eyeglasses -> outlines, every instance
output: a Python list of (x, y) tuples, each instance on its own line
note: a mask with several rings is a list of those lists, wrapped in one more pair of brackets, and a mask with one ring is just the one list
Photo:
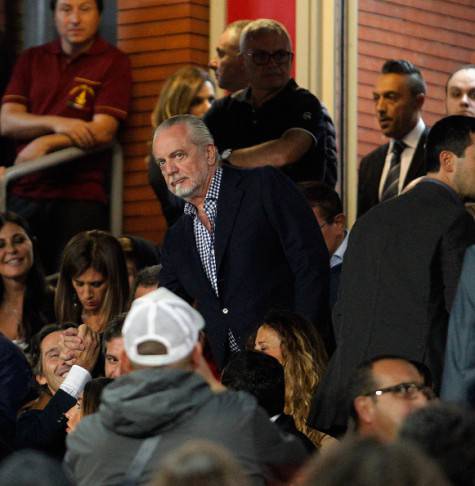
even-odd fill
[(262, 50), (250, 50), (245, 53), (252, 59), (253, 63), (259, 66), (263, 66), (268, 64), (272, 58), (276, 64), (280, 65), (288, 63), (293, 57), (293, 53), (289, 51), (282, 50), (278, 50), (272, 53)]
[(418, 393), (422, 393), (429, 401), (435, 398), (435, 395), (432, 389), (424, 384), (410, 382), (408, 383), (402, 383), (388, 387), (375, 390), (369, 392), (364, 394), (364, 396), (369, 396), (373, 395), (380, 396), (386, 393), (392, 393), (397, 396), (401, 398), (408, 399), (414, 399)]

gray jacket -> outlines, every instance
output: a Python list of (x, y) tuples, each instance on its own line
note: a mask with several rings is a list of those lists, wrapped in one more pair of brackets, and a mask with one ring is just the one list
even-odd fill
[(265, 479), (284, 479), (307, 458), (307, 454), (298, 439), (283, 435), (258, 406), (254, 398), (245, 393), (228, 391), (215, 394), (198, 374), (170, 368), (154, 368), (134, 372), (119, 378), (104, 390), (99, 412), (84, 418), (73, 433), (67, 437), (67, 452), (65, 460), (79, 486), (86, 485), (117, 485), (122, 482), (132, 461), (144, 439), (157, 434), (161, 437), (152, 457), (145, 468), (140, 484), (146, 484), (151, 480), (163, 457), (190, 439), (205, 439), (223, 446), (232, 452), (254, 484), (263, 484)]

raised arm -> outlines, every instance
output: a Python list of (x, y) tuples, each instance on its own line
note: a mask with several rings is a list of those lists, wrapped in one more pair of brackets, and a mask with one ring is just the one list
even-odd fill
[(278, 139), (272, 140), (253, 146), (233, 151), (231, 155), (228, 159), (232, 165), (243, 167), (258, 167), (266, 165), (270, 165), (276, 167), (280, 167), (297, 162), (302, 157), (309, 151), (314, 141), (313, 135), (301, 129), (293, 128), (288, 130)]

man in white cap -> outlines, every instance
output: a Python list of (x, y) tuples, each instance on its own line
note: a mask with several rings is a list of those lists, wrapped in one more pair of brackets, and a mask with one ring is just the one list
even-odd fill
[(305, 449), (296, 439), (282, 436), (251, 396), (241, 392), (226, 391), (216, 394), (195, 370), (199, 368), (202, 358), (199, 334), (204, 325), (203, 317), (183, 300), (164, 288), (160, 288), (134, 301), (123, 327), (126, 368), (129, 373), (117, 379), (104, 390), (99, 412), (83, 419), (74, 433), (68, 437), (66, 462), (79, 486), (96, 484), (148, 484), (165, 456), (188, 440), (199, 438), (214, 442), (230, 450), (248, 475), (253, 484), (263, 484), (267, 480), (287, 480), (306, 458)]

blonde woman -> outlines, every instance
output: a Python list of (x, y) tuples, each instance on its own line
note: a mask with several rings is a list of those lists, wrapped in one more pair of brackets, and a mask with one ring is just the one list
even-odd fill
[[(215, 98), (215, 85), (206, 71), (194, 66), (187, 66), (181, 68), (168, 78), (163, 86), (157, 103), (151, 115), (151, 122), (153, 129), (157, 128), (162, 122), (173, 116), (181, 114), (190, 114), (201, 118), (209, 109)], [(173, 224), (183, 212), (183, 201), (169, 193), (158, 166), (154, 162), (149, 156), (149, 182), (162, 206), (162, 210), (169, 226)]]
[(283, 365), (285, 377), (285, 413), (293, 417), (298, 430), (305, 434), (319, 448), (325, 435), (315, 429), (308, 427), (306, 423), (310, 410), (311, 402), (316, 388), (326, 368), (327, 356), (323, 342), (311, 324), (296, 313), (278, 310), (269, 312), (265, 317), (263, 323), (258, 329), (254, 339), (254, 348), (277, 359)]

